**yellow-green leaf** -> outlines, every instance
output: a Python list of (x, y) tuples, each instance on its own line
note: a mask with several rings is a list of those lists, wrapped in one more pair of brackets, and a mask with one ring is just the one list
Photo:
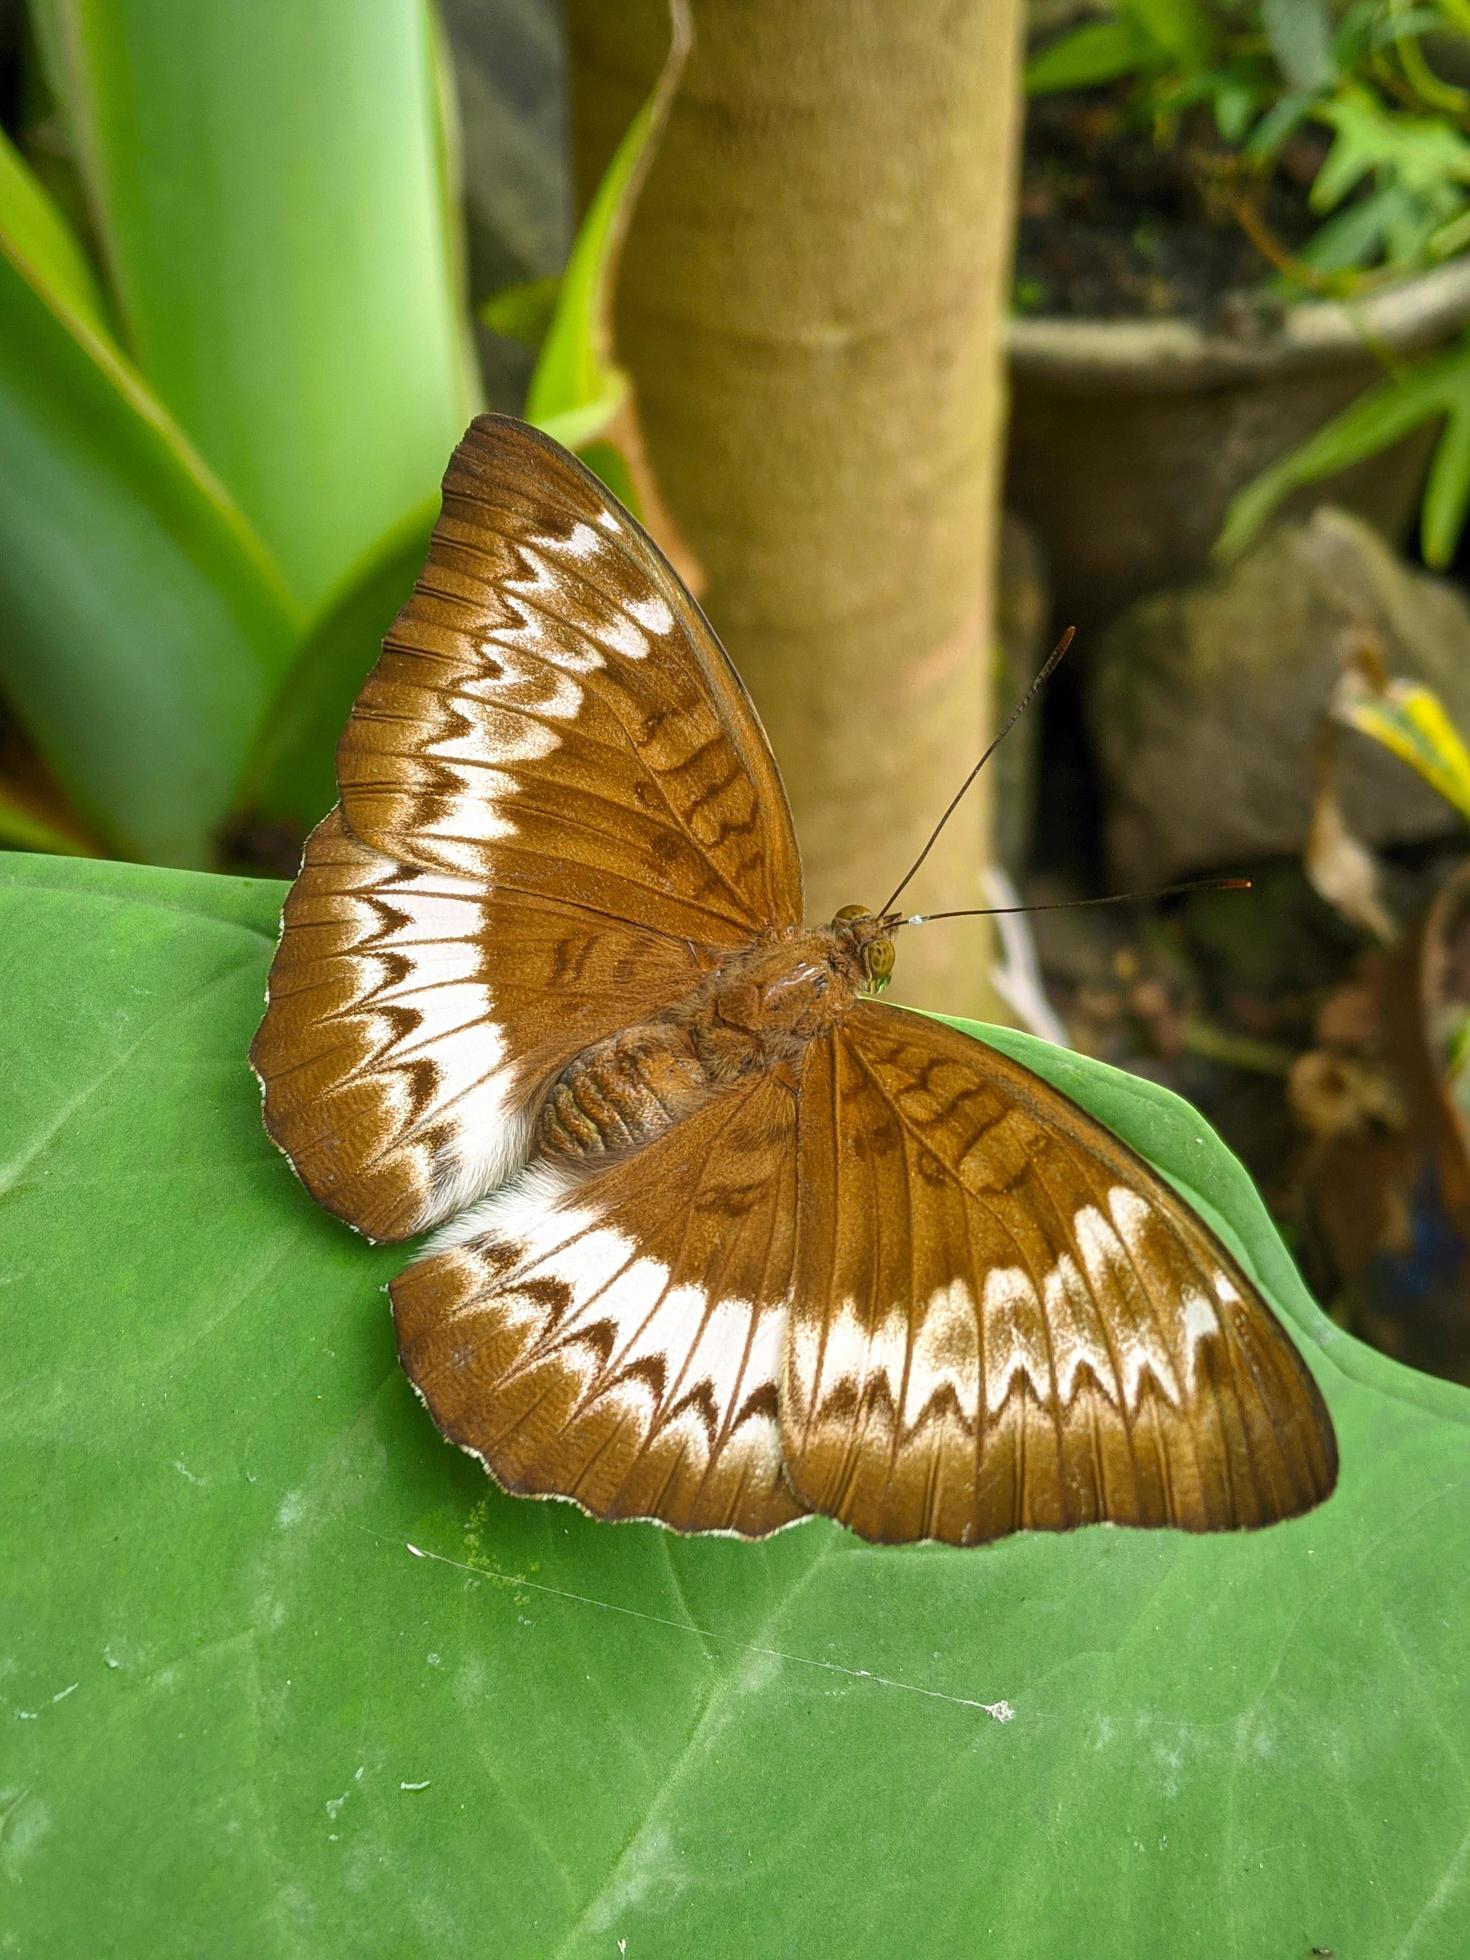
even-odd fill
[(1465, 818), (1470, 821), (1470, 752), (1436, 694), (1422, 684), (1393, 679), (1376, 688), (1353, 670), (1343, 679), (1333, 704), (1334, 717), (1375, 740), (1410, 766)]

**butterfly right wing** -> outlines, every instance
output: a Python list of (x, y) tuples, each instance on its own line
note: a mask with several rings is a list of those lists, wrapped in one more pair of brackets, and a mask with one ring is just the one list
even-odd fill
[(1235, 1260), (1160, 1176), (1078, 1105), (996, 1050), (932, 1019), (865, 999), (807, 1057), (800, 1093), (800, 1217), (782, 1401), (783, 1455), (790, 1483), (802, 1502), (878, 1542), (979, 1543), (1019, 1529), (1064, 1529), (1095, 1521), (1213, 1530), (1263, 1525), (1307, 1510), (1331, 1493), (1337, 1470), (1335, 1438), (1321, 1395), (1288, 1336)]

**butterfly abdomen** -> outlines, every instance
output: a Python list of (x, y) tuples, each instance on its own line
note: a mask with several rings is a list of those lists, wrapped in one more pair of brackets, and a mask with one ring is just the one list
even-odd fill
[(534, 1152), (562, 1162), (585, 1163), (642, 1147), (717, 1097), (799, 1055), (812, 1040), (838, 1020), (855, 994), (855, 977), (840, 957), (833, 963), (831, 933), (790, 933), (735, 955), (713, 972), (684, 1000), (659, 1017), (590, 1046), (565, 1067), (546, 1094), (537, 1119)]
[(601, 1159), (646, 1145), (718, 1093), (683, 1032), (665, 1020), (633, 1028), (598, 1042), (575, 1058), (556, 1079), (541, 1106), (535, 1133), (535, 1154), (573, 1163)]

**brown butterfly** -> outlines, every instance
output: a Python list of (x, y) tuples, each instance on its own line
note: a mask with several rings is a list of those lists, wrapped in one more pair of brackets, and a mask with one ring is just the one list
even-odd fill
[(757, 1537), (818, 1512), (873, 1540), (979, 1543), (1022, 1528), (1063, 1529), (1099, 1520), (1200, 1530), (1262, 1525), (1308, 1510), (1334, 1487), (1336, 1446), (1322, 1398), (1293, 1346), (1237, 1263), (1153, 1170), (1095, 1120), (1028, 1070), (958, 1031), (871, 998), (891, 968), (899, 918), (847, 907), (829, 926), (803, 926), (801, 865), (783, 785), (751, 702), (700, 610), (651, 541), (579, 462), (524, 424), (482, 416), (454, 454), (426, 566), (357, 702), (337, 752), (341, 804), (314, 832), (290, 895), (253, 1056), (269, 1131), (319, 1202), (376, 1240), (441, 1229), (391, 1288), (403, 1367), (440, 1428), (513, 1492), (570, 1498), (595, 1516)]

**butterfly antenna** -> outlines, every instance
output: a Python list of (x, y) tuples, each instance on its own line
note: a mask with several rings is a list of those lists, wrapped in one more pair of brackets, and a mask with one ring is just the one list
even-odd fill
[(897, 923), (915, 926), (946, 919), (982, 916), (994, 916), (1149, 900), (1208, 891), (1242, 891), (1251, 889), (1251, 880), (1243, 878), (1216, 878), (1189, 882), (1151, 890), (1075, 899), (986, 908), (973, 908), (907, 917)]
[[(888, 900), (879, 910), (878, 916), (890, 914), (896, 901), (921, 867), (949, 820), (990, 757), (1057, 667), (1073, 640), (1076, 628), (1069, 626), (1020, 700), (974, 766), (947, 807), (918, 855)], [(932, 916), (957, 916), (952, 913)]]

